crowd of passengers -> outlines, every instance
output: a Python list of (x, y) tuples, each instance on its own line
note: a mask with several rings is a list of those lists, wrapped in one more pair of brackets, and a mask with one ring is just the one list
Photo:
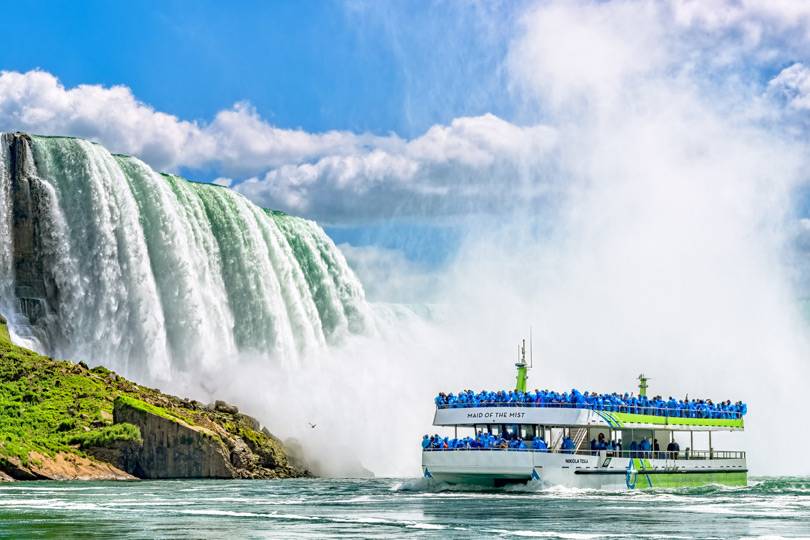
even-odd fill
[[(539, 436), (525, 440), (518, 435), (510, 436), (497, 436), (487, 432), (478, 432), (475, 437), (452, 438), (442, 437), (437, 434), (432, 436), (424, 435), (422, 442), (422, 449), (450, 450), (459, 449), (502, 449), (533, 450), (547, 452), (548, 446), (544, 439)], [(573, 440), (571, 443), (573, 449)]]
[(493, 391), (483, 390), (477, 393), (471, 390), (464, 390), (456, 394), (441, 393), (434, 398), (437, 408), (458, 408), (504, 406), (518, 406), (584, 408), (603, 411), (690, 418), (704, 418), (727, 419), (739, 418), (747, 414), (747, 405), (740, 401), (733, 403), (729, 400), (718, 403), (708, 399), (676, 399), (671, 396), (666, 400), (659, 396), (651, 398), (624, 393), (601, 394), (587, 391), (582, 393), (573, 388), (570, 393), (545, 390), (537, 390), (526, 392), (509, 390)]
[[(485, 449), (491, 450), (504, 449), (511, 449), (521, 451), (528, 451), (549, 452), (549, 448), (543, 437), (537, 436), (525, 440), (518, 435), (496, 436), (487, 432), (478, 432), (475, 437), (452, 438), (442, 437), (437, 434), (431, 436), (424, 434), (421, 444), (422, 448), (434, 450)], [(657, 438), (652, 441), (646, 437), (639, 441), (632, 441), (629, 447), (629, 456), (643, 458), (664, 458)], [(603, 433), (599, 433), (598, 438), (590, 440), (590, 450), (595, 453), (599, 451), (607, 451), (609, 455), (620, 455), (623, 449), (621, 440), (606, 441)], [(572, 454), (576, 452), (576, 444), (569, 436), (565, 436), (560, 446), (560, 453)], [(666, 452), (670, 458), (675, 458), (680, 451), (680, 446), (675, 440), (667, 445)]]

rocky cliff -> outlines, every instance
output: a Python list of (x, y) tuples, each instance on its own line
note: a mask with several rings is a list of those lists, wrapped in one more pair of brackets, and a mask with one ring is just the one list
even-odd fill
[(214, 407), (198, 408), (191, 402), (182, 402), (186, 409), (184, 417), (176, 416), (170, 409), (157, 407), (126, 395), (119, 395), (114, 401), (113, 418), (114, 424), (125, 423), (137, 426), (142, 438), (88, 449), (89, 454), (114, 464), (119, 468), (139, 478), (271, 478), (295, 476), (302, 474), (288, 463), (283, 447), (267, 432), (261, 434), (257, 420), (238, 413), (238, 409), (218, 401)]
[(173, 396), (138, 385), (102, 367), (90, 369), (84, 364), (52, 359), (11, 344), (4, 322), (0, 316), (0, 480), (179, 478), (279, 478), (301, 476), (308, 473), (290, 463), (285, 446), (254, 419), (239, 412), (235, 406), (220, 402), (209, 405)]

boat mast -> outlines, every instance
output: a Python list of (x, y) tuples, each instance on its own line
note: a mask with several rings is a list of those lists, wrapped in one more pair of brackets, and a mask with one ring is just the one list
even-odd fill
[(649, 378), (642, 373), (638, 376), (639, 384), (639, 397), (646, 397), (647, 393), (648, 383)]
[(527, 376), (528, 366), (526, 359), (526, 355), (525, 338), (519, 348), (519, 360), (515, 365), (517, 369), (516, 386), (516, 391), (522, 392), (526, 393), (527, 382), (528, 374)]

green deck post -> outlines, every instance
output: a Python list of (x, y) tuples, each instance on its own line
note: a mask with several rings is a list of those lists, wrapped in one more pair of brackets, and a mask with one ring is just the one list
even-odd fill
[(639, 397), (646, 397), (647, 395), (648, 382), (649, 378), (645, 377), (643, 373), (638, 376), (639, 384)]
[(520, 360), (515, 365), (517, 369), (516, 384), (516, 391), (523, 392), (525, 393), (527, 388), (528, 368), (525, 357), (525, 340), (523, 340), (520, 350)]
[(518, 363), (516, 364), (517, 370), (516, 387), (516, 391), (526, 392), (527, 384), (527, 366), (524, 364)]

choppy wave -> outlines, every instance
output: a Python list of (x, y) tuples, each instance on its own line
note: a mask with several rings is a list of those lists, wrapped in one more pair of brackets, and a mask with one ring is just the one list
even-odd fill
[(58, 529), (63, 537), (79, 535), (87, 537), (150, 538), (220, 537), (225, 531), (236, 537), (320, 537), (325, 536), (451, 538), (488, 537), (513, 538), (529, 537), (586, 540), (604, 538), (781, 538), (810, 537), (810, 494), (806, 493), (810, 478), (762, 478), (741, 489), (708, 488), (628, 493), (546, 487), (535, 490), (447, 490), (420, 479), (398, 480), (179, 481), (83, 484), (78, 491), (72, 483), (0, 485), (0, 538), (41, 536)]

